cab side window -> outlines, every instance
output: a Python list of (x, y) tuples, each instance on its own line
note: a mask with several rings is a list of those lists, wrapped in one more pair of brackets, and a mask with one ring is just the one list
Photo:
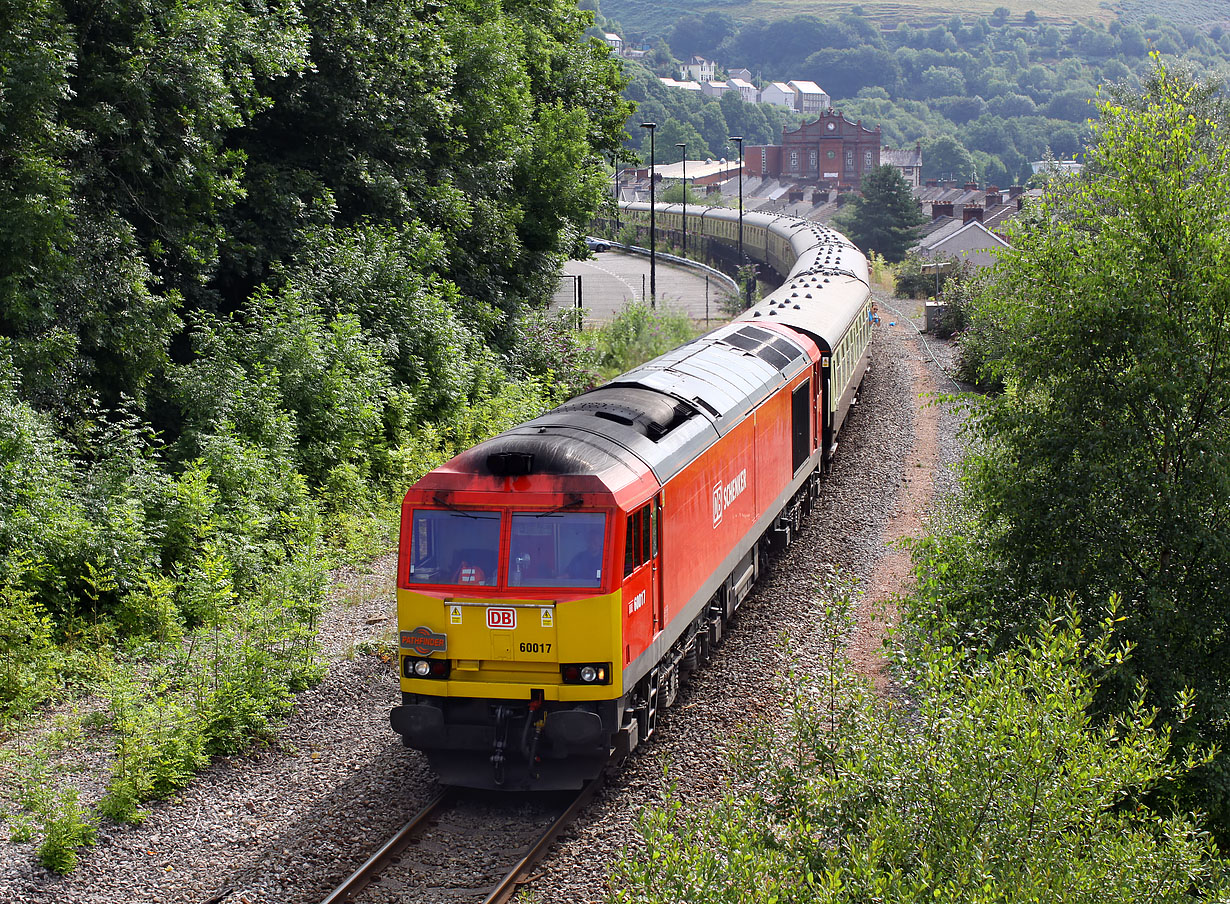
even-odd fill
[(650, 560), (653, 550), (657, 546), (654, 531), (656, 527), (656, 519), (652, 517), (652, 505), (648, 503), (628, 516), (625, 549), (625, 558), (624, 575), (628, 575)]

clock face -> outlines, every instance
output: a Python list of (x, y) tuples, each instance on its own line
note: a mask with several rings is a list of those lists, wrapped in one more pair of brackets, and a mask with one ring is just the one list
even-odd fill
[(826, 128), (831, 131), (835, 129), (835, 123), (831, 121), (827, 123)]

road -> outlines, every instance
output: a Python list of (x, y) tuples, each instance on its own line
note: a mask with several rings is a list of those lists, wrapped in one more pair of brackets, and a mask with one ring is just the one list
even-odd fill
[[(575, 305), (578, 280), (587, 324), (602, 324), (610, 321), (627, 305), (649, 296), (650, 261), (647, 256), (611, 251), (598, 253), (588, 260), (567, 261), (551, 309), (556, 310)], [(663, 308), (684, 311), (694, 321), (717, 324), (729, 318), (722, 308), (722, 300), (728, 292), (726, 286), (698, 271), (669, 264), (659, 258), (656, 268), (658, 304)]]

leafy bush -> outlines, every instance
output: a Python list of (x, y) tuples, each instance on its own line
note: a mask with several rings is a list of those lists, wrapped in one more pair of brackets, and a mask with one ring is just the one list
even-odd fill
[(0, 714), (10, 716), (28, 711), (52, 693), (56, 685), (56, 664), (60, 658), (52, 636), (52, 623), (47, 613), (32, 592), (9, 583), (0, 583)]
[(625, 307), (614, 320), (589, 334), (597, 351), (599, 366), (604, 374), (611, 375), (618, 374), (662, 354), (695, 337), (697, 330), (685, 314), (664, 307), (654, 311), (644, 303), (633, 303)]
[[(950, 276), (960, 272), (955, 261), (934, 261), (926, 260), (915, 254), (909, 254), (897, 266), (895, 281), (895, 292), (898, 296), (912, 298), (939, 298)], [(923, 271), (924, 264), (930, 267), (950, 263), (951, 268)]]
[[(1125, 651), (1114, 648), (1113, 611), (1091, 637), (1070, 617), (1044, 629), (1036, 639), (986, 661), (975, 660), (942, 643), (923, 643), (906, 663), (911, 706), (901, 707), (880, 697), (837, 656), (817, 679), (791, 675), (786, 692), (790, 722), (779, 732), (762, 729), (743, 754), (741, 779), (725, 798), (698, 816), (673, 796), (641, 818), (646, 850), (628, 854), (616, 865), (612, 901), (624, 902), (808, 901), (813, 902), (1037, 902), (1222, 901), (1230, 871), (1197, 818), (1155, 809), (1150, 795), (1206, 759), (1189, 753), (1171, 764), (1171, 734), (1137, 696), (1128, 710), (1105, 723), (1094, 723), (1087, 711), (1099, 687), (1091, 676), (1120, 661)], [(836, 608), (848, 619), (848, 604)]]

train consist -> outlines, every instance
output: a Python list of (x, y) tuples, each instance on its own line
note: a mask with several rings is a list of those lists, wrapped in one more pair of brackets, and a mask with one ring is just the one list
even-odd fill
[[(871, 305), (866, 259), (844, 236), (818, 224), (787, 217), (745, 213), (743, 245), (747, 255), (787, 275), (783, 285), (732, 322), (461, 454), (415, 483), (403, 500), (397, 586), (402, 702), (391, 711), (391, 725), (408, 746), (424, 751), (442, 783), (469, 787), (548, 790), (579, 787), (603, 768), (613, 750), (631, 751), (654, 734), (658, 713), (676, 701), (682, 680), (706, 660), (757, 576), (765, 547), (788, 544), (816, 496), (820, 474), (829, 467), (842, 425), (870, 361)], [(738, 241), (738, 213), (724, 208), (687, 211), (687, 232), (732, 244)], [(681, 207), (658, 205), (654, 216), (666, 232), (685, 226)], [(648, 223), (648, 204), (623, 204), (624, 221)]]

